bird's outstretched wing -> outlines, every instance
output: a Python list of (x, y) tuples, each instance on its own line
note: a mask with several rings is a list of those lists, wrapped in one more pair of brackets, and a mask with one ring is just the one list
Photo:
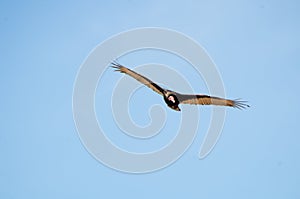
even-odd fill
[(251, 107), (247, 104), (246, 105), (246, 101), (236, 100), (232, 100), (216, 97), (214, 97), (206, 95), (188, 95), (178, 94), (176, 95), (179, 101), (179, 103), (184, 104), (204, 105), (214, 105), (227, 106), (234, 107), (239, 109), (243, 109), (247, 107)]
[(124, 73), (130, 76), (138, 81), (142, 83), (156, 92), (161, 95), (163, 95), (164, 89), (159, 86), (147, 78), (129, 69), (124, 66), (123, 66), (116, 62), (113, 62), (111, 67), (115, 68), (116, 70), (114, 71), (120, 71), (118, 72)]

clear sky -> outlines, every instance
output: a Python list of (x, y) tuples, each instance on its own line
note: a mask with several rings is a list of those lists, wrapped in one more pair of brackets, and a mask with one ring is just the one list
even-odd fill
[[(299, 13), (300, 5), (298, 1), (160, 1), (132, 1), (76, 1), (50, 1), (46, 2), (28, 1), (1, 1), (0, 6), (0, 82), (1, 97), (0, 156), (0, 198), (163, 198), (300, 198), (299, 186), (300, 182), (300, 132), (298, 127), (300, 111), (299, 79), (300, 71), (300, 34)], [(72, 99), (73, 85), (80, 66), (89, 54), (97, 45), (113, 35), (134, 28), (152, 26), (172, 29), (186, 34), (204, 47), (217, 66), (224, 82), (227, 96), (233, 98), (241, 97), (249, 101), (251, 108), (243, 111), (227, 109), (226, 121), (220, 139), (212, 152), (203, 160), (198, 160), (198, 151), (206, 131), (211, 109), (206, 107), (200, 110), (200, 126), (194, 142), (182, 157), (168, 168), (151, 173), (138, 175), (119, 172), (104, 166), (90, 155), (81, 142), (74, 124), (72, 112)], [(164, 105), (163, 101), (154, 93), (144, 88), (138, 90), (130, 109), (137, 123), (144, 125), (149, 122), (147, 110), (151, 103)], [(169, 61), (168, 55), (145, 52), (141, 56), (129, 55), (122, 60), (126, 64), (135, 65), (152, 62), (167, 64), (173, 63), (175, 68), (180, 71), (182, 62)], [(202, 79), (191, 78), (191, 85), (196, 92), (208, 92)], [(140, 143), (130, 147), (127, 141), (111, 136), (113, 140), (129, 150), (146, 150)], [(111, 83), (118, 81), (121, 75), (107, 70), (104, 77)], [(149, 94), (145, 108), (139, 102), (145, 93)], [(100, 110), (102, 106), (96, 103), (97, 115), (112, 114)], [(115, 128), (111, 120), (107, 116), (107, 128)], [(170, 121), (175, 113), (165, 108)], [(184, 75), (188, 77), (192, 75), (192, 71), (187, 71)], [(110, 93), (109, 86), (103, 90)], [(159, 146), (149, 144), (151, 149)], [(172, 138), (171, 134), (162, 139)]]

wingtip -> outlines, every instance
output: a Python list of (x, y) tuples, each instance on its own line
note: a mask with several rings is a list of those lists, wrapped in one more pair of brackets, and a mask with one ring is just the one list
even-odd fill
[(234, 104), (233, 107), (238, 108), (240, 110), (242, 110), (250, 107), (250, 105), (246, 103), (248, 103), (248, 101), (244, 101), (239, 99), (236, 100), (234, 100)]
[(116, 69), (113, 71), (118, 72), (122, 72), (121, 69), (123, 66), (116, 61), (115, 61), (111, 62), (111, 63), (110, 67)]

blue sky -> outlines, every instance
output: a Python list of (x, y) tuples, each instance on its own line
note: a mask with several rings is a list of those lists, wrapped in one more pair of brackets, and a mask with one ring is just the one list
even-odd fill
[[(66, 1), (37, 2), (33, 1), (21, 2), (8, 1), (0, 3), (0, 49), (1, 99), (0, 156), (2, 160), (0, 166), (0, 198), (97, 198), (101, 197), (120, 198), (291, 198), (299, 198), (300, 173), (299, 144), (300, 136), (298, 128), (300, 109), (298, 104), (300, 97), (298, 92), (300, 65), (299, 53), (300, 39), (299, 10), (300, 6), (298, 1), (265, 1), (186, 1), (182, 2), (166, 1), (126, 1), (118, 2), (84, 1), (80, 2)], [(224, 82), (227, 96), (249, 100), (251, 108), (244, 111), (228, 109), (224, 128), (219, 141), (210, 155), (201, 161), (197, 158), (199, 147), (203, 139), (211, 108), (200, 109), (201, 124), (195, 141), (186, 153), (175, 163), (160, 171), (142, 175), (135, 175), (118, 172), (103, 165), (93, 158), (86, 150), (80, 140), (73, 121), (72, 108), (72, 99), (73, 85), (80, 66), (89, 54), (97, 45), (113, 35), (134, 28), (152, 26), (173, 29), (188, 35), (204, 47), (217, 66)], [(165, 63), (164, 55), (151, 56), (145, 52), (143, 56), (131, 55), (132, 59), (124, 57), (124, 62), (131, 65), (149, 62)], [(192, 79), (191, 84), (197, 92), (207, 92), (203, 80)], [(133, 116), (140, 124), (147, 124), (148, 118), (131, 106)], [(148, 106), (151, 102), (164, 104), (154, 93), (147, 101)], [(117, 81), (121, 76), (108, 70), (105, 75)], [(136, 101), (142, 99), (143, 92), (150, 92), (145, 88), (137, 92)], [(180, 71), (181, 62), (173, 66)], [(168, 114), (174, 114), (171, 110), (166, 109)], [(127, 142), (118, 141), (126, 147)], [(187, 71), (185, 75), (190, 76), (192, 72)], [(142, 103), (137, 103), (137, 107), (142, 107)], [(96, 113), (101, 114), (101, 106)]]

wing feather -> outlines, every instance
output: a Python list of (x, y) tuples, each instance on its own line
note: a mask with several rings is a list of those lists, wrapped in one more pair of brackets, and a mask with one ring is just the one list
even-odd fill
[(115, 68), (116, 70), (114, 71), (120, 71), (118, 72), (124, 73), (128, 75), (145, 85), (150, 88), (154, 91), (161, 95), (163, 95), (164, 89), (159, 86), (153, 82), (149, 79), (129, 69), (124, 66), (123, 66), (116, 62), (113, 62), (111, 67)]
[(243, 109), (247, 107), (251, 107), (244, 101), (238, 100), (232, 100), (216, 97), (214, 97), (206, 95), (189, 95), (177, 94), (177, 97), (180, 103), (183, 104), (205, 105), (212, 105), (227, 106), (234, 107), (239, 109)]

